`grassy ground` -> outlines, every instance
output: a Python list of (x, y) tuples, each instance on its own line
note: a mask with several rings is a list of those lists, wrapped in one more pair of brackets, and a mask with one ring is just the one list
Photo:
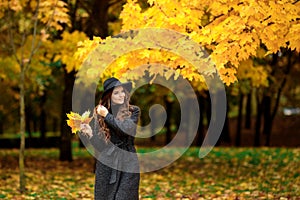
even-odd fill
[[(140, 199), (282, 199), (300, 199), (300, 148), (225, 148), (217, 147), (204, 158), (198, 159), (198, 148), (191, 148), (179, 159), (167, 167), (157, 171), (141, 174), (140, 191)], [(93, 192), (94, 176), (93, 171), (94, 163), (94, 159), (86, 150), (75, 147), (73, 151), (74, 158), (74, 162), (59, 162), (58, 157), (59, 153), (57, 149), (30, 149), (26, 150), (26, 182), (27, 191), (23, 194), (19, 194), (18, 187), (19, 178), (18, 161), (18, 150), (0, 150), (0, 199), (93, 199)], [(154, 150), (152, 148), (146, 148), (138, 147), (138, 151), (142, 152)]]

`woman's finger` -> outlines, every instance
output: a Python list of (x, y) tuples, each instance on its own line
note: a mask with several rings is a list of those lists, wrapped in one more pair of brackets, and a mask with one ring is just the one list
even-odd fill
[(98, 115), (100, 112), (100, 106), (101, 105), (97, 106), (97, 110), (96, 111)]

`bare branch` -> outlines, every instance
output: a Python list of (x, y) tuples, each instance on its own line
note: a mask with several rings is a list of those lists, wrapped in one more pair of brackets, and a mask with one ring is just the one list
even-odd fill
[[(41, 46), (42, 42), (42, 41), (40, 38), (37, 45), (35, 46), (36, 35), (37, 30), (38, 16), (40, 0), (38, 0), (36, 11), (34, 19), (35, 19), (34, 25), (33, 36), (31, 52), (29, 59), (29, 61), (30, 63), (33, 56), (39, 48)], [(50, 19), (47, 24), (45, 28), (45, 32), (47, 33), (50, 28), (51, 23), (54, 17), (55, 11), (56, 5), (57, 7), (58, 0), (57, 0), (53, 10), (53, 12)]]
[(108, 3), (108, 7), (113, 6), (115, 4), (122, 2), (122, 0), (114, 0), (116, 1), (111, 1)]
[(24, 31), (22, 35), (22, 38), (20, 46), (21, 50), (21, 62), (23, 62), (24, 58), (24, 45), (26, 41), (26, 31)]
[[(29, 59), (29, 63), (30, 63), (33, 56), (35, 52), (38, 47), (35, 48), (36, 33), (37, 31), (38, 17), (40, 2), (40, 0), (37, 1), (37, 2), (34, 18), (35, 21), (34, 22), (33, 35), (31, 47), (30, 55), (28, 59)], [(27, 66), (29, 66), (28, 64)]]
[(217, 19), (225, 15), (223, 14), (219, 14), (221, 15), (216, 16), (210, 21), (206, 24), (205, 23), (204, 27), (210, 24), (216, 20)]

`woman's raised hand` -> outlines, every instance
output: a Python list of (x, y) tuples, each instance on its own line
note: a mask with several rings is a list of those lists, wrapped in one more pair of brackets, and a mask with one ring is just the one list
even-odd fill
[(102, 105), (98, 105), (96, 109), (97, 114), (98, 114), (103, 117), (107, 117), (106, 116), (108, 113), (108, 111), (106, 107)]

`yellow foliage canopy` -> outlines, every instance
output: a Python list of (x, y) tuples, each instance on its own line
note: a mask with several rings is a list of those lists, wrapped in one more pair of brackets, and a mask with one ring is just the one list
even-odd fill
[(45, 25), (52, 28), (56, 30), (63, 30), (63, 23), (71, 27), (70, 19), (68, 13), (67, 3), (61, 0), (42, 0), (38, 1), (22, 0), (2, 0), (0, 3), (0, 19), (7, 15), (7, 10), (13, 11), (20, 16), (19, 23), (21, 33), (27, 28), (29, 29), (33, 27), (35, 23), (32, 23), (32, 20), (36, 20), (34, 16), (37, 12), (37, 19)]
[[(85, 83), (95, 80), (100, 77), (113, 76), (120, 78), (125, 77), (135, 81), (145, 74), (146, 69), (151, 76), (161, 75), (168, 79), (173, 76), (174, 80), (178, 78), (179, 74), (189, 80), (202, 83), (204, 79), (202, 75), (208, 76), (212, 75), (215, 71), (214, 67), (204, 50), (196, 43), (180, 33), (164, 29), (153, 29), (149, 28), (132, 31), (121, 36), (108, 38), (96, 44), (95, 48), (91, 51), (86, 46), (93, 46), (93, 41), (86, 41), (81, 44), (85, 44), (84, 48), (79, 48), (76, 54), (84, 58), (78, 63), (83, 63), (82, 67), (78, 74)], [(161, 68), (151, 68), (154, 65), (160, 64)], [(166, 70), (164, 66), (166, 66), (170, 69)], [(147, 65), (145, 68), (143, 65)]]
[[(61, 0), (41, 0), (37, 1), (23, 0), (2, 0), (0, 3), (0, 17), (1, 43), (2, 47), (0, 51), (0, 62), (5, 64), (0, 66), (4, 69), (0, 71), (0, 77), (6, 78), (6, 82), (12, 85), (24, 84), (26, 89), (30, 87), (36, 94), (42, 94), (48, 81), (40, 81), (51, 74), (51, 67), (44, 67), (53, 61), (53, 54), (57, 53), (57, 50), (51, 52), (54, 48), (51, 47), (53, 41), (47, 41), (51, 31), (60, 30), (67, 26), (71, 26), (67, 5), (68, 4)], [(25, 80), (20, 79), (20, 73), (25, 76)], [(14, 72), (12, 76), (10, 72)], [(83, 37), (79, 39), (84, 39)], [(74, 52), (76, 48), (72, 51)]]
[[(210, 52), (210, 56), (222, 80), (225, 84), (229, 85), (237, 80), (237, 72), (241, 73), (238, 78), (247, 78), (252, 75), (258, 76), (253, 85), (266, 84), (266, 70), (263, 66), (253, 68), (252, 63), (244, 64), (249, 58), (257, 56), (257, 52), (262, 44), (268, 49), (266, 54), (278, 52), (281, 47), (294, 49), (300, 52), (300, 32), (299, 23), (300, 7), (299, 2), (295, 3), (289, 0), (266, 0), (262, 1), (246, 0), (218, 0), (214, 1), (202, 0), (183, 0), (179, 1), (167, 0), (148, 0), (149, 8), (143, 10), (137, 0), (128, 0), (123, 9), (120, 16), (122, 20), (122, 34), (126, 34), (132, 30), (154, 27), (155, 28), (170, 29), (186, 35)], [(147, 48), (146, 50), (135, 51), (130, 54), (115, 58), (115, 62), (111, 64), (107, 73), (113, 75), (120, 77), (142, 63), (145, 64), (154, 62), (163, 64), (175, 70), (174, 73), (179, 73), (186, 78), (195, 82), (201, 81), (202, 79), (195, 67), (180, 57), (183, 55), (175, 55), (170, 52), (155, 50)], [(84, 41), (81, 45), (76, 54), (81, 64), (94, 46), (100, 43), (104, 43), (110, 38), (100, 41)], [(132, 75), (132, 79), (143, 75), (140, 69), (141, 74)], [(170, 73), (162, 73), (166, 77), (170, 78)], [(170, 40), (169, 35), (164, 35), (165, 40)], [(149, 38), (158, 36), (149, 34)], [(249, 68), (248, 73), (242, 73)], [(182, 44), (178, 40), (178, 45), (186, 45)], [(112, 51), (116, 48), (110, 46)], [(239, 66), (243, 66), (240, 71)]]
[[(77, 49), (79, 48), (82, 42), (79, 41), (82, 41), (87, 40), (87, 36), (82, 32), (76, 31), (69, 33), (68, 31), (64, 31), (62, 35), (62, 40), (58, 40), (53, 43), (54, 42), (48, 41), (47, 40), (47, 45), (49, 49), (49, 52), (51, 52), (50, 56), (56, 55), (54, 61), (62, 60), (62, 63), (66, 64), (66, 68), (67, 72), (71, 72), (73, 70), (78, 70), (81, 64), (77, 54), (78, 54)], [(75, 52), (77, 52), (77, 53), (74, 57)]]
[[(219, 0), (215, 1), (199, 0), (185, 0), (181, 1), (161, 0), (154, 0), (148, 1), (150, 6), (147, 10), (142, 11), (136, 0), (131, 0), (127, 2), (121, 15), (123, 22), (122, 30), (127, 31), (133, 29), (148, 27), (155, 27), (172, 29), (186, 34), (204, 46), (212, 51), (211, 56), (220, 74), (223, 81), (228, 85), (236, 80), (236, 70), (242, 61), (246, 60), (251, 56), (255, 57), (257, 50), (263, 42), (270, 53), (275, 53), (280, 50), (280, 47), (286, 47), (300, 51), (300, 30), (299, 25), (300, 7), (299, 2), (294, 5), (294, 1), (286, 0), (281, 1), (269, 0), (263, 1), (243, 0)], [(262, 74), (259, 78), (265, 78)]]

